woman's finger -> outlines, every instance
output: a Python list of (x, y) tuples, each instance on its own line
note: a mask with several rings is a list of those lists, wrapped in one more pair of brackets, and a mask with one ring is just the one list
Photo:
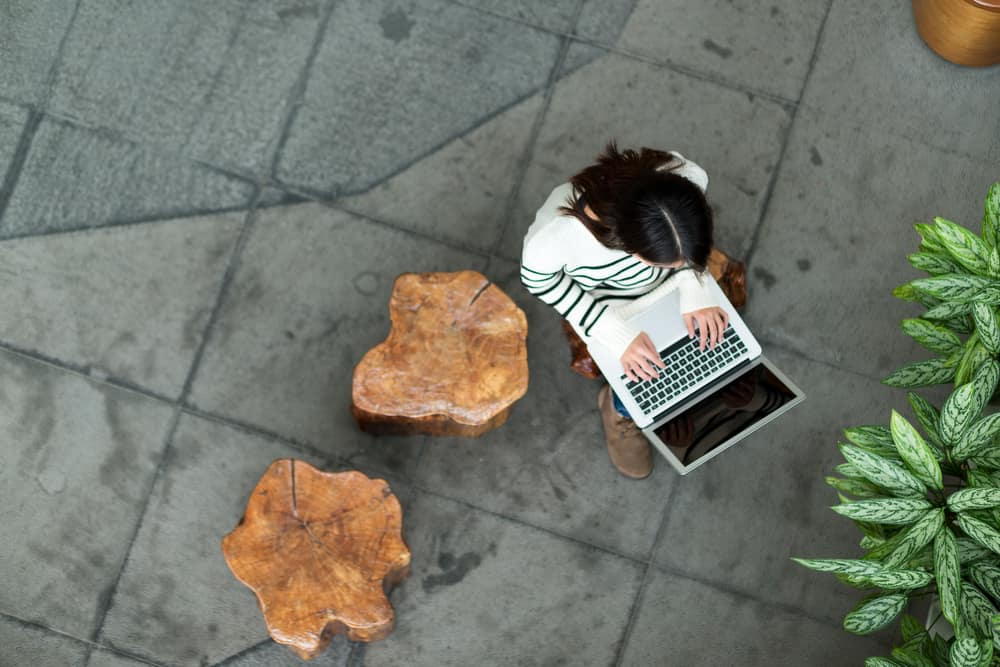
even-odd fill
[(700, 317), (699, 320), (700, 340), (699, 349), (704, 351), (708, 334), (708, 328), (707, 323), (709, 318), (705, 317)]
[(694, 320), (694, 316), (690, 313), (683, 313), (683, 319), (689, 335), (689, 338), (693, 339), (695, 337)]

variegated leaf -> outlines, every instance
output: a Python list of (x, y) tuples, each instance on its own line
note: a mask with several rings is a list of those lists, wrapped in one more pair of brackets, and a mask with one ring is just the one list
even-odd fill
[(955, 492), (948, 497), (947, 502), (948, 508), (955, 512), (963, 512), (971, 510), (980, 510), (1000, 506), (1000, 488), (989, 487), (981, 488), (966, 488)]
[(902, 300), (910, 302), (915, 302), (919, 300), (919, 296), (917, 290), (913, 287), (911, 283), (905, 283), (894, 288), (892, 292), (893, 296)]
[[(990, 188), (985, 199), (984, 214), (982, 224), (982, 238), (985, 243), (994, 247), (1000, 246), (1000, 182), (996, 182)], [(940, 242), (940, 241), (935, 233), (934, 240)]]
[[(835, 512), (852, 519), (876, 523), (892, 525), (906, 525), (918, 521), (934, 505), (923, 499), (885, 498), (880, 499), (862, 500), (832, 507)], [(1000, 494), (1000, 489), (995, 490)]]
[(841, 443), (839, 447), (846, 460), (863, 473), (870, 482), (888, 490), (901, 497), (920, 498), (925, 497), (927, 489), (922, 481), (900, 465), (891, 461), (868, 452), (854, 445)]
[(957, 335), (945, 327), (920, 318), (911, 318), (902, 320), (901, 327), (903, 332), (911, 337), (924, 347), (932, 351), (944, 354), (948, 354), (962, 347), (962, 342)]
[(862, 560), (844, 559), (808, 559), (792, 557), (791, 560), (809, 569), (820, 572), (844, 574), (854, 577), (863, 577), (884, 572), (886, 568), (877, 563)]
[(1000, 381), (1000, 363), (991, 357), (984, 351), (985, 358), (981, 361), (979, 361), (973, 375), (972, 381), (977, 387), (977, 396), (980, 398), (982, 406), (992, 397), (995, 392)]
[(956, 370), (955, 366), (949, 366), (946, 358), (936, 358), (928, 360), (912, 363), (898, 369), (881, 381), (888, 386), (906, 388), (934, 385), (949, 382), (955, 377)]
[(996, 601), (1000, 601), (1000, 568), (996, 564), (979, 562), (969, 566), (968, 572), (972, 581)]
[(922, 637), (926, 632), (924, 627), (919, 620), (909, 614), (905, 614), (901, 621), (901, 632), (904, 643), (909, 641), (915, 637)]
[(916, 649), (908, 649), (900, 647), (893, 649), (892, 654), (893, 658), (906, 667), (935, 667), (934, 662), (929, 658), (924, 656)]
[(963, 227), (941, 217), (935, 217), (935, 230), (941, 242), (955, 260), (971, 272), (979, 274), (985, 274), (988, 267), (987, 261), (989, 250), (978, 236)]
[(950, 645), (941, 635), (935, 634), (932, 639), (931, 646), (931, 651), (936, 667), (949, 667), (950, 663), (949, 653)]
[(934, 542), (935, 574), (942, 611), (946, 619), (953, 624), (958, 623), (960, 608), (960, 585), (961, 577), (957, 543), (955, 537), (950, 528), (946, 527), (938, 532)]
[[(1000, 452), (994, 447), (988, 447), (982, 452), (971, 457), (970, 460), (976, 465), (978, 469), (986, 469), (995, 471), (1000, 470)], [(996, 439), (993, 443), (996, 444)]]
[(980, 590), (970, 583), (961, 581), (961, 605), (962, 615), (971, 626), (980, 639), (986, 639), (991, 637), (991, 627), (990, 618), (998, 613), (992, 602)]
[(1000, 648), (1000, 613), (991, 617), (991, 637), (994, 648)]
[(1000, 282), (992, 279), (979, 276), (956, 273), (917, 279), (909, 283), (915, 290), (945, 301), (952, 301), (964, 303), (979, 302), (994, 304), (1000, 302)]
[(970, 383), (964, 385), (953, 391), (942, 407), (941, 416), (941, 435), (945, 444), (953, 447), (958, 445), (964, 432), (978, 416), (982, 406), (976, 398), (976, 386)]
[(984, 522), (963, 512), (956, 515), (956, 520), (958, 524), (966, 534), (981, 545), (989, 549), (995, 553), (1000, 554), (1000, 533), (996, 529)]
[(966, 316), (971, 313), (972, 304), (946, 301), (931, 308), (922, 315), (923, 319), (939, 321), (949, 320)]
[(988, 261), (987, 275), (992, 278), (1000, 278), (1000, 248), (996, 247), (992, 247)]
[(848, 441), (873, 454), (898, 461), (902, 460), (894, 442), (890, 429), (883, 426), (859, 426), (844, 429), (844, 434)]
[(885, 557), (882, 564), (889, 568), (897, 568), (911, 560), (915, 556), (927, 545), (931, 542), (944, 523), (945, 514), (943, 509), (937, 508), (929, 511), (916, 523), (906, 530), (896, 544), (895, 549)]
[(944, 461), (943, 444), (940, 439), (939, 431), (940, 415), (938, 409), (914, 391), (907, 394), (908, 400), (918, 420), (926, 435), (926, 441), (934, 448), (936, 461)]
[(885, 542), (885, 540), (880, 538), (873, 537), (873, 536), (866, 535), (862, 537), (859, 543), (860, 547), (865, 550), (871, 549)]
[(873, 656), (866, 659), (864, 665), (866, 667), (906, 667), (897, 662), (883, 657)]
[(987, 559), (991, 558), (996, 554), (969, 537), (962, 536), (956, 538), (956, 542), (958, 549), (958, 553), (959, 561), (962, 566)]
[(907, 602), (907, 595), (900, 593), (895, 593), (871, 598), (864, 601), (844, 618), (844, 629), (852, 633), (862, 635), (870, 634), (888, 625), (903, 609)]
[(985, 348), (993, 355), (1000, 353), (1000, 325), (998, 325), (996, 314), (996, 309), (987, 305), (980, 303), (973, 303), (972, 312), (980, 339)]
[(835, 466), (834, 470), (839, 474), (850, 479), (861, 480), (867, 481), (867, 479), (861, 471), (852, 464), (848, 463), (845, 463)]
[(959, 444), (953, 448), (952, 453), (956, 459), (964, 459), (979, 454), (992, 443), (995, 437), (1000, 434), (1000, 413), (993, 413), (973, 423), (963, 435)]
[(877, 496), (884, 495), (879, 488), (866, 481), (854, 479), (845, 479), (829, 476), (825, 477), (826, 483), (835, 489), (840, 492), (850, 494), (862, 498), (872, 498)]
[(949, 257), (945, 257), (937, 253), (923, 252), (919, 252), (908, 255), (908, 259), (913, 267), (919, 270), (923, 270), (932, 275), (938, 275), (950, 273), (958, 273), (964, 270), (962, 266)]
[(976, 638), (969, 637), (956, 640), (952, 643), (949, 656), (951, 667), (981, 667), (983, 655), (982, 648)]
[(890, 426), (892, 438), (898, 452), (906, 466), (915, 476), (931, 488), (942, 489), (943, 485), (941, 469), (931, 449), (920, 434), (904, 417), (892, 409)]
[(867, 576), (867, 581), (876, 586), (885, 590), (908, 590), (920, 588), (928, 585), (934, 579), (929, 572), (918, 570), (887, 570), (883, 572)]

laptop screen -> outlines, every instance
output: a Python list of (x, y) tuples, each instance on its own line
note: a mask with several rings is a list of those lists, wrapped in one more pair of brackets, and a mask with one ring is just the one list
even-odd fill
[(802, 393), (791, 382), (781, 379), (764, 360), (748, 371), (723, 383), (699, 400), (672, 417), (666, 422), (652, 429), (655, 435), (685, 469), (689, 469), (718, 452), (723, 445), (732, 444), (775, 417), (781, 408), (802, 399)]

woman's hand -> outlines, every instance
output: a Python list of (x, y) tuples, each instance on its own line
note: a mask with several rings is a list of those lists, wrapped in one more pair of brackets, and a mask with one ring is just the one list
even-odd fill
[(636, 382), (655, 379), (660, 376), (657, 369), (665, 367), (655, 346), (646, 332), (641, 332), (628, 346), (620, 359), (622, 365), (628, 378)]
[(682, 314), (690, 337), (695, 338), (695, 325), (700, 331), (700, 342), (699, 349), (704, 351), (707, 340), (712, 349), (722, 340), (723, 334), (729, 322), (729, 315), (721, 307), (709, 307)]

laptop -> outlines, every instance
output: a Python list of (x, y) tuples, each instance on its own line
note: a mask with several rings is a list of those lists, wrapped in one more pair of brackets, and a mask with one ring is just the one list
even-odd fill
[(658, 299), (642, 312), (628, 320), (633, 326), (648, 333), (666, 366), (658, 379), (635, 382), (628, 379), (618, 358), (600, 344), (589, 346), (589, 352), (612, 388), (649, 441), (682, 475), (702, 465), (804, 400), (805, 394), (762, 354), (762, 348), (713, 278), (706, 274), (703, 278), (715, 294), (720, 305), (729, 315), (729, 324), (722, 339), (714, 349), (699, 350), (699, 338), (690, 339), (679, 310), (679, 293), (675, 290)]

